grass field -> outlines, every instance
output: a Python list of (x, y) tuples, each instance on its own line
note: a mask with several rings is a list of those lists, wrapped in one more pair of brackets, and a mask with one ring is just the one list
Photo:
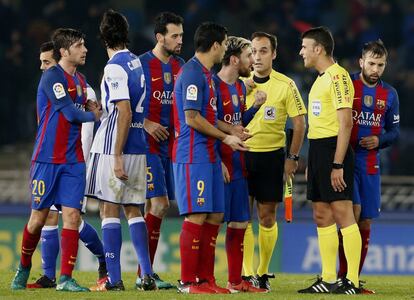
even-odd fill
[[(362, 279), (367, 281), (367, 287), (376, 291), (377, 295), (359, 295), (355, 296), (337, 295), (301, 295), (296, 292), (297, 289), (305, 287), (313, 283), (313, 278), (309, 275), (287, 274), (276, 274), (276, 278), (271, 283), (273, 289), (271, 293), (267, 294), (254, 294), (212, 295), (211, 296), (201, 295), (185, 295), (179, 294), (174, 290), (151, 292), (145, 292), (134, 290), (135, 274), (131, 272), (127, 272), (123, 273), (123, 278), (126, 289), (126, 292), (80, 293), (73, 293), (57, 292), (52, 289), (38, 290), (10, 291), (10, 283), (14, 274), (10, 271), (0, 272), (0, 299), (29, 299), (34, 300), (73, 299), (77, 300), (86, 299), (150, 299), (167, 300), (180, 299), (284, 299), (339, 299), (351, 297), (356, 297), (360, 299), (414, 299), (414, 276), (364, 276)], [(93, 284), (97, 274), (93, 272), (75, 272), (74, 276), (78, 282), (85, 286)], [(166, 273), (160, 274), (163, 279), (172, 282), (176, 282), (179, 274)], [(219, 284), (224, 285), (226, 278), (226, 274), (217, 274)], [(32, 271), (30, 281), (41, 272)]]

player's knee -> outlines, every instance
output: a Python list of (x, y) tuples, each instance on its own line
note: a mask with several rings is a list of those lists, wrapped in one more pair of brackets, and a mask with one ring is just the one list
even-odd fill
[(27, 229), (30, 233), (35, 234), (37, 234), (41, 232), (42, 228), (45, 224), (45, 220), (42, 219), (38, 217), (31, 217), (27, 225)]
[(259, 220), (261, 226), (268, 228), (269, 228), (273, 227), (276, 221), (275, 217), (272, 213), (271, 215), (266, 215), (262, 216)]
[(359, 219), (358, 225), (361, 231), (362, 230), (369, 230), (371, 229), (371, 225), (372, 221), (371, 219), (361, 219), (360, 221)]
[(318, 210), (314, 210), (313, 213), (313, 217), (315, 224), (319, 227), (325, 227), (333, 223), (335, 223), (334, 222), (333, 218), (322, 211)]
[(78, 229), (79, 225), (80, 225), (81, 219), (79, 211), (75, 210), (71, 210), (64, 213), (63, 220), (63, 224), (64, 228), (73, 229)]
[(170, 206), (168, 199), (163, 199), (162, 201), (158, 201), (154, 202), (151, 204), (150, 213), (160, 218), (163, 218), (166, 214)]

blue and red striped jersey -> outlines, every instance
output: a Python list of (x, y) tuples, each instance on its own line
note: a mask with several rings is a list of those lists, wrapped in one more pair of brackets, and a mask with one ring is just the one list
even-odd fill
[[(235, 84), (230, 85), (220, 79), (216, 73), (213, 78), (217, 92), (217, 105), (218, 119), (233, 125), (242, 125), (242, 116), (246, 109), (245, 103), (246, 91), (245, 85), (241, 80), (237, 80)], [(219, 150), (222, 160), (229, 172), (230, 178), (232, 180), (242, 178), (247, 176), (244, 159), (244, 154), (239, 151), (233, 151), (231, 147), (219, 141)]]
[(87, 86), (84, 76), (77, 72), (73, 76), (64, 71), (62, 67), (58, 64), (43, 73), (38, 87), (37, 96), (37, 110), (38, 126), (34, 149), (32, 157), (32, 161), (57, 164), (73, 163), (84, 162), (81, 140), (81, 123), (72, 123), (67, 120), (61, 110), (68, 105), (75, 105), (77, 109), (85, 111), (86, 95)]
[[(375, 87), (367, 87), (360, 78), (360, 73), (351, 75), (355, 91), (353, 106), (353, 127), (350, 142), (355, 152), (358, 166), (366, 169), (367, 174), (377, 174), (379, 171), (379, 149), (389, 146), (399, 137), (399, 101), (397, 92), (393, 87), (381, 80), (378, 83)], [(379, 147), (372, 150), (368, 150), (359, 145), (361, 138), (374, 135), (379, 136)]]
[(185, 115), (185, 110), (195, 110), (211, 124), (217, 128), (216, 92), (212, 78), (212, 73), (202, 65), (200, 61), (194, 56), (182, 67), (179, 73), (174, 87), (173, 106), (175, 137), (173, 148), (173, 161), (179, 163), (209, 163), (216, 162), (218, 158), (216, 139), (205, 135), (190, 127), (186, 124)]
[(175, 56), (171, 56), (168, 63), (164, 63), (155, 56), (151, 50), (139, 56), (142, 66), (146, 82), (146, 95), (144, 107), (145, 117), (149, 120), (160, 124), (166, 128), (170, 134), (168, 140), (158, 143), (151, 135), (147, 134), (146, 135), (149, 146), (149, 153), (156, 154), (166, 157), (171, 157), (174, 138), (174, 131), (172, 111), (173, 93), (174, 86), (178, 73), (184, 62), (182, 58)]

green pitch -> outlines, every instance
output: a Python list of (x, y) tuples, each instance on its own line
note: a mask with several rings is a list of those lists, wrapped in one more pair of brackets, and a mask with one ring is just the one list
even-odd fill
[[(0, 273), (0, 299), (4, 300), (9, 299), (51, 300), (56, 299), (60, 300), (67, 299), (79, 300), (84, 299), (153, 299), (161, 300), (186, 299), (281, 299), (349, 299), (349, 297), (355, 297), (359, 299), (414, 299), (414, 276), (363, 276), (362, 279), (367, 281), (367, 287), (376, 291), (377, 295), (359, 295), (353, 296), (339, 295), (301, 295), (296, 292), (297, 289), (306, 287), (313, 283), (314, 278), (310, 275), (286, 274), (276, 274), (276, 279), (272, 280), (271, 283), (273, 289), (271, 293), (267, 294), (255, 294), (211, 295), (212, 296), (200, 295), (187, 295), (179, 294), (174, 290), (150, 292), (145, 292), (134, 290), (135, 274), (130, 272), (123, 273), (123, 278), (126, 290), (125, 292), (99, 292), (79, 293), (57, 292), (53, 289), (14, 291), (10, 291), (10, 283), (14, 274), (12, 271), (4, 271)], [(74, 277), (83, 286), (92, 286), (96, 278), (96, 273), (92, 272), (75, 272)], [(175, 283), (179, 274), (167, 273), (160, 274), (162, 279)], [(218, 283), (224, 286), (226, 278), (226, 274), (217, 275), (218, 279)], [(31, 282), (40, 275), (40, 271), (32, 271), (29, 282)]]

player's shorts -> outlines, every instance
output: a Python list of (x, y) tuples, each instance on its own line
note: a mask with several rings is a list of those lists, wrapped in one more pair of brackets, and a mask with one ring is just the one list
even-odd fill
[(213, 163), (195, 163), (191, 164), (183, 163), (173, 163), (173, 169), (174, 173), (176, 198), (180, 215), (184, 215), (196, 213), (224, 213), (225, 209), (224, 196), (224, 183), (221, 165), (221, 161)]
[(246, 166), (248, 173), (248, 183), (249, 195), (255, 198), (259, 202), (279, 202), (283, 201), (283, 182), (284, 166), (285, 154), (283, 149), (279, 149), (275, 151), (265, 152), (246, 152), (245, 158), (246, 162)]
[(246, 178), (240, 178), (231, 181), (230, 183), (225, 184), (225, 209), (224, 222), (244, 222), (250, 220), (250, 213), (248, 193), (248, 186)]
[(129, 205), (137, 205), (145, 203), (146, 189), (146, 155), (124, 154), (123, 156), (124, 168), (129, 180), (123, 181), (116, 177), (114, 171), (114, 155), (109, 155), (96, 153), (92, 153), (89, 163), (86, 177), (87, 179), (87, 184), (85, 194), (86, 196), (109, 202), (116, 204)]
[[(84, 197), (82, 206), (81, 211), (82, 214), (85, 214), (86, 212), (87, 201), (87, 197)], [(62, 213), (61, 209), (59, 209), (54, 205), (53, 204), (50, 208), (50, 209), (51, 212), (55, 212), (61, 214), (62, 214)]]
[(353, 205), (361, 205), (361, 212), (360, 219), (370, 219), (379, 217), (380, 213), (381, 201), (381, 183), (380, 174), (367, 174), (366, 170), (363, 166), (363, 162), (359, 163), (358, 159), (356, 159), (356, 166), (355, 164), (354, 180)]
[(353, 196), (354, 153), (351, 147), (349, 145), (343, 162), (344, 180), (347, 186), (343, 192), (335, 192), (331, 184), (331, 178), (332, 166), (334, 159), (336, 149), (337, 137), (329, 137), (331, 138), (313, 139), (309, 140), (308, 170), (307, 173), (307, 198), (315, 202), (325, 202), (329, 203), (334, 201), (343, 200), (352, 200)]
[(31, 171), (31, 195), (32, 209), (39, 210), (46, 208), (50, 208), (54, 204), (58, 209), (62, 206), (80, 209), (82, 209), (85, 186), (85, 163), (63, 164), (57, 164), (34, 162)]
[(172, 162), (170, 158), (165, 157), (155, 154), (147, 154), (147, 185), (146, 198), (149, 199), (156, 197), (160, 197), (167, 196), (169, 200), (175, 200), (174, 189), (174, 180), (172, 166)]

